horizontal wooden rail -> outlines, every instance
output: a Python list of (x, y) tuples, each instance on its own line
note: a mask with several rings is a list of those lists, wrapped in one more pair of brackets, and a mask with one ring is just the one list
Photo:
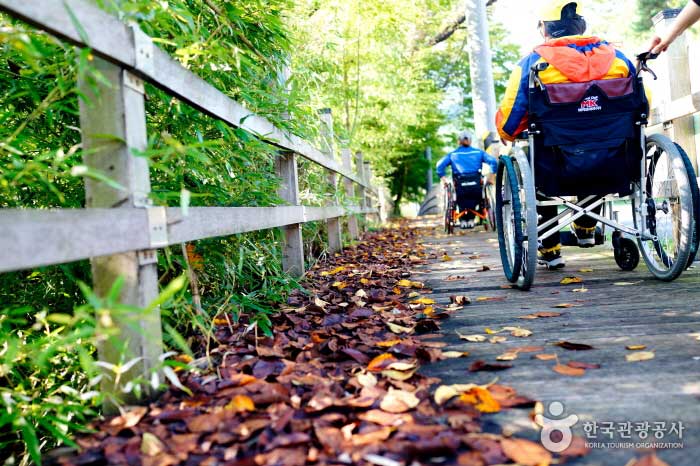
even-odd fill
[(153, 44), (152, 40), (135, 25), (127, 25), (95, 5), (82, 0), (47, 1), (43, 0), (0, 0), (0, 9), (24, 21), (47, 31), (59, 38), (80, 46), (89, 47), (94, 53), (139, 75), (147, 81), (205, 113), (236, 127), (250, 132), (276, 147), (294, 152), (313, 162), (372, 190), (372, 186), (334, 159), (327, 156), (299, 137), (277, 128), (266, 119), (255, 114), (198, 76), (183, 67), (165, 52)]
[(651, 110), (651, 113), (649, 125), (652, 126), (662, 124), (700, 112), (700, 91), (691, 95), (686, 96), (660, 105)]
[(102, 209), (61, 209), (51, 210), (21, 209), (0, 209), (0, 272), (4, 272), (62, 263), (137, 250), (147, 250), (202, 239), (243, 233), (358, 214), (377, 213), (376, 209), (337, 206), (329, 207), (280, 206), (276, 207), (201, 207), (189, 208), (186, 216), (178, 207), (169, 207)]

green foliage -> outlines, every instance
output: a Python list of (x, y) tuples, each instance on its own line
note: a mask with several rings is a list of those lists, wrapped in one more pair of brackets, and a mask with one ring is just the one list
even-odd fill
[(679, 0), (637, 0), (637, 10), (636, 19), (632, 25), (632, 29), (635, 33), (642, 34), (648, 34), (653, 25), (652, 22), (652, 18), (658, 13), (668, 8), (677, 8), (682, 6), (685, 4)]

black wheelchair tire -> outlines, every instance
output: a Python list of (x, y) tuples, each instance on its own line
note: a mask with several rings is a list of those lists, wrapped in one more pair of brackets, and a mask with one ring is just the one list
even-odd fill
[(640, 253), (635, 241), (628, 238), (620, 238), (618, 241), (618, 246), (614, 248), (614, 257), (617, 264), (622, 271), (632, 271), (638, 266), (640, 259)]
[[(503, 270), (507, 280), (512, 283), (516, 283), (520, 275), (522, 269), (523, 249), (522, 217), (520, 198), (514, 194), (519, 192), (519, 188), (513, 163), (510, 156), (504, 155), (499, 158), (496, 180), (496, 207), (495, 211), (497, 235), (498, 235), (499, 247)], [(504, 173), (507, 173), (507, 180), (512, 194), (511, 198), (514, 221), (514, 251), (512, 259), (512, 263), (507, 251), (509, 246), (506, 242), (503, 212), (504, 203), (503, 194), (503, 183)]]
[(686, 268), (691, 266), (693, 263), (697, 254), (700, 243), (700, 189), (698, 186), (695, 172), (691, 162), (686, 152), (678, 143), (674, 143), (676, 146), (682, 158), (689, 179), (693, 203), (693, 230), (691, 240), (691, 248)]

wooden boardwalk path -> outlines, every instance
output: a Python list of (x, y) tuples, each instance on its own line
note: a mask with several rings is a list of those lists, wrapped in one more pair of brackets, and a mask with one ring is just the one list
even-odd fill
[[(691, 269), (675, 282), (665, 283), (652, 279), (643, 262), (634, 272), (622, 272), (616, 267), (609, 244), (591, 249), (563, 248), (568, 267), (555, 273), (540, 269), (530, 292), (502, 288), (507, 283), (501, 271), (498, 245), (495, 233), (485, 233), (481, 228), (448, 236), (443, 233), (436, 218), (416, 222), (416, 226), (429, 227), (422, 241), (427, 251), (434, 254), (429, 264), (416, 267), (414, 277), (433, 289), (433, 297), (439, 305), (449, 303), (449, 295), (467, 295), (473, 301), (441, 325), (449, 349), (471, 352), (469, 357), (438, 362), (425, 368), (425, 374), (438, 376), (446, 383), (487, 383), (497, 377), (500, 383), (513, 386), (520, 393), (545, 403), (558, 401), (564, 404), (564, 417), (575, 413), (579, 418), (573, 432), (585, 438), (583, 423), (593, 423), (604, 430), (613, 422), (616, 430), (625, 421), (650, 423), (649, 436), (644, 442), (683, 442), (683, 448), (660, 450), (658, 456), (671, 465), (697, 465), (700, 457), (700, 266)], [(528, 416), (530, 410), (509, 410), (491, 416), (494, 430), (503, 429), (538, 440), (539, 436)], [(576, 464), (623, 464), (640, 453), (633, 448), (594, 448), (589, 455), (572, 462)], [(505, 326), (517, 326), (533, 331), (527, 338), (512, 337), (507, 331), (497, 334), (508, 339), (503, 343), (471, 342), (460, 339), (458, 335), (486, 334), (485, 328), (497, 330)], [(573, 361), (600, 364), (600, 368), (587, 370), (584, 376), (566, 376), (553, 371), (556, 360), (537, 360), (533, 355), (541, 353), (556, 354), (561, 365)], [(469, 367), (476, 359), (491, 363), (512, 364), (512, 368), (497, 372), (469, 372)], [(646, 351), (654, 351), (654, 359), (629, 363), (625, 357), (635, 351), (626, 350), (626, 345), (646, 345)], [(497, 361), (497, 356), (522, 346), (543, 346), (539, 352), (519, 353), (514, 361)], [(624, 439), (617, 431), (612, 438), (599, 430), (592, 442), (640, 442), (633, 429), (631, 439)], [(573, 351), (552, 345), (560, 340), (593, 345), (593, 350)], [(583, 279), (586, 292), (572, 292), (582, 284), (561, 285), (561, 279), (572, 274)], [(562, 316), (529, 320), (517, 318), (538, 311), (562, 312)], [(663, 439), (654, 439), (654, 422), (666, 422)], [(672, 423), (683, 424), (682, 440), (669, 431)], [(563, 302), (575, 305), (569, 308), (554, 308)], [(476, 301), (480, 297), (491, 297), (499, 300)]]

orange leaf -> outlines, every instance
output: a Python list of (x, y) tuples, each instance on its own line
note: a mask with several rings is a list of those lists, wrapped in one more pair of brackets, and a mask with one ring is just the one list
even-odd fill
[(557, 355), (555, 354), (550, 354), (545, 353), (541, 354), (538, 354), (534, 356), (536, 359), (541, 360), (552, 360), (556, 359)]
[(460, 401), (474, 405), (477, 410), (488, 413), (492, 413), (500, 411), (500, 405), (497, 400), (494, 399), (489, 391), (481, 387), (474, 387), (459, 396)]
[(391, 347), (396, 345), (397, 344), (401, 343), (402, 339), (392, 339), (394, 340), (390, 340), (378, 342), (377, 341), (376, 346), (377, 346), (385, 348)]
[(370, 361), (367, 367), (367, 371), (378, 372), (384, 369), (390, 364), (398, 360), (391, 354), (387, 353), (383, 353)]
[(557, 364), (552, 369), (556, 372), (563, 375), (572, 376), (583, 376), (585, 373), (585, 369), (576, 367), (572, 367), (567, 365)]
[(233, 410), (237, 412), (251, 411), (255, 411), (255, 406), (253, 400), (248, 396), (238, 394), (240, 395), (235, 395), (231, 401), (224, 407), (227, 409)]

